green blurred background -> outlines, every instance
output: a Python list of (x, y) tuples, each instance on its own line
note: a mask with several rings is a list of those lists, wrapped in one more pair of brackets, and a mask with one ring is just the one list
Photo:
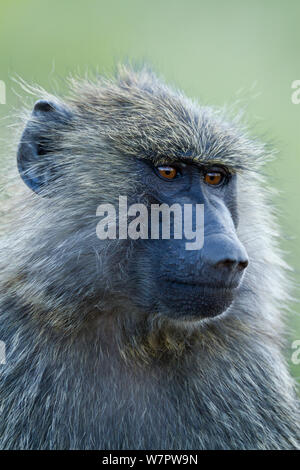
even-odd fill
[[(250, 125), (255, 125), (255, 131), (273, 141), (279, 150), (278, 159), (267, 168), (270, 183), (281, 191), (275, 202), (281, 210), (280, 220), (283, 229), (282, 246), (287, 252), (287, 259), (295, 270), (294, 278), (298, 284), (300, 280), (300, 252), (299, 239), (300, 225), (299, 208), (300, 138), (299, 134), (300, 114), (300, 105), (291, 104), (292, 82), (300, 78), (300, 0), (226, 0), (108, 0), (0, 0), (0, 79), (7, 84), (7, 105), (0, 105), (0, 117), (5, 118), (13, 107), (19, 105), (20, 100), (13, 90), (23, 93), (10, 78), (19, 75), (30, 83), (35, 82), (50, 90), (58, 86), (61, 79), (71, 73), (85, 73), (87, 69), (110, 73), (117, 62), (126, 59), (137, 62), (144, 61), (149, 63), (170, 82), (184, 89), (187, 94), (198, 98), (200, 102), (221, 105), (238, 101), (247, 106), (247, 113)], [(300, 339), (300, 306), (295, 302), (292, 306), (289, 323), (293, 329), (287, 353), (289, 359), (292, 353), (291, 344), (293, 339)], [(6, 137), (6, 119), (0, 121), (0, 140)], [(300, 365), (291, 365), (293, 375), (300, 380)], [(6, 154), (4, 143), (0, 141), (0, 158), (4, 158)]]

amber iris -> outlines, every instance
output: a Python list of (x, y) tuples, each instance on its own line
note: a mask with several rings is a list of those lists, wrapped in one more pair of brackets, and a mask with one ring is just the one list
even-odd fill
[(177, 175), (177, 169), (171, 166), (160, 166), (156, 168), (160, 176), (165, 179), (170, 180), (174, 179)]
[(218, 185), (223, 181), (224, 177), (224, 176), (221, 172), (217, 171), (209, 171), (211, 172), (207, 172), (204, 176), (204, 182), (210, 185)]

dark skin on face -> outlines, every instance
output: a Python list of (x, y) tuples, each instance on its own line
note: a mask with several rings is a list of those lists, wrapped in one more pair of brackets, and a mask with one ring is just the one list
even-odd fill
[[(172, 318), (192, 320), (218, 315), (229, 308), (241, 283), (244, 271), (248, 264), (247, 252), (236, 235), (238, 220), (236, 209), (236, 174), (220, 164), (200, 164), (186, 160), (161, 164), (151, 164), (138, 160), (139, 169), (138, 173), (149, 201), (158, 204), (166, 203), (170, 206), (178, 203), (183, 211), (183, 204), (204, 204), (204, 245), (200, 250), (194, 249), (190, 251), (186, 249), (187, 238), (164, 240), (143, 240), (143, 247), (138, 254), (144, 259), (150, 260), (148, 281), (154, 279), (150, 295), (145, 294), (141, 299), (140, 292), (145, 292), (143, 279), (139, 279), (138, 285), (139, 293), (135, 290), (135, 296), (140, 304), (164, 313)], [(195, 211), (193, 211), (193, 225), (195, 228)], [(173, 229), (171, 216), (171, 234)]]

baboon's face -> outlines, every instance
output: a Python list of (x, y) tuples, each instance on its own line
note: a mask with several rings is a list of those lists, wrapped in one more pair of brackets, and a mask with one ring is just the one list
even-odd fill
[[(136, 240), (135, 258), (131, 260), (131, 274), (134, 281), (131, 288), (133, 297), (139, 305), (162, 312), (173, 318), (194, 317), (210, 317), (222, 313), (229, 307), (238, 291), (245, 269), (248, 263), (247, 254), (236, 233), (237, 224), (236, 189), (237, 175), (224, 166), (198, 164), (187, 159), (161, 164), (138, 161), (138, 177), (142, 183), (143, 191), (148, 202), (149, 213), (154, 204), (165, 204), (171, 208), (171, 217), (161, 215), (159, 218), (148, 216), (148, 240)], [(151, 239), (151, 231), (157, 234), (160, 229), (160, 239)], [(162, 239), (165, 230), (166, 239)], [(168, 231), (170, 221), (170, 237)]]
[[(124, 293), (130, 297), (133, 303), (149, 312), (156, 312), (178, 319), (213, 317), (225, 311), (235, 298), (248, 263), (247, 254), (236, 233), (238, 223), (237, 204), (237, 176), (234, 165), (228, 165), (228, 155), (239, 154), (239, 144), (236, 138), (229, 135), (227, 129), (196, 116), (177, 104), (173, 95), (163, 100), (161, 105), (155, 104), (157, 99), (147, 94), (136, 103), (127, 96), (121, 108), (119, 96), (115, 103), (112, 92), (109, 96), (110, 107), (99, 104), (95, 119), (91, 118), (94, 100), (81, 117), (83, 105), (79, 104), (74, 118), (71, 111), (52, 103), (41, 101), (35, 105), (32, 123), (25, 129), (18, 152), (18, 163), (20, 174), (27, 185), (35, 192), (53, 193), (59, 191), (68, 198), (68, 204), (74, 204), (74, 213), (80, 207), (95, 213), (96, 198), (100, 194), (107, 202), (116, 203), (119, 196), (125, 196), (124, 187), (128, 188), (128, 204), (143, 203), (148, 212), (142, 223), (144, 234), (120, 243), (134, 248), (120, 260), (115, 261), (127, 275), (123, 285)], [(168, 208), (164, 216), (152, 217), (152, 213), (162, 203)], [(105, 279), (95, 279), (99, 284), (103, 286)], [(60, 181), (59, 189), (55, 189), (55, 181)], [(58, 141), (60, 146), (59, 156), (56, 156)], [(114, 285), (114, 278), (105, 283)], [(80, 188), (80, 200), (75, 193)], [(132, 212), (126, 223), (132, 220)], [(142, 229), (136, 227), (135, 234)]]

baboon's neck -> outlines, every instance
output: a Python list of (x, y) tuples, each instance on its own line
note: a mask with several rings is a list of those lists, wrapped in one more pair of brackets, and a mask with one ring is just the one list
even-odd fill
[[(90, 326), (73, 335), (62, 335), (60, 329), (40, 329), (34, 319), (20, 307), (6, 304), (2, 306), (4, 312), (1, 333), (6, 339), (8, 347), (7, 361), (0, 384), (3, 409), (2, 423), (4, 439), (2, 447), (31, 448), (164, 448), (168, 449), (237, 448), (291, 448), (296, 445), (294, 436), (297, 425), (292, 387), (278, 350), (271, 339), (261, 337), (240, 321), (229, 316), (222, 321), (190, 327), (190, 332), (161, 321), (161, 332), (155, 336), (149, 325), (147, 329), (140, 324), (137, 330), (148, 334), (128, 338), (122, 333), (124, 326), (119, 315), (106, 321), (99, 315)], [(23, 412), (10, 415), (17, 405)], [(19, 428), (28, 428), (28, 433), (20, 435)], [(67, 421), (70, 432), (64, 432)], [(112, 335), (113, 331), (118, 333), (114, 340)], [(22, 382), (16, 379), (22, 373)]]

